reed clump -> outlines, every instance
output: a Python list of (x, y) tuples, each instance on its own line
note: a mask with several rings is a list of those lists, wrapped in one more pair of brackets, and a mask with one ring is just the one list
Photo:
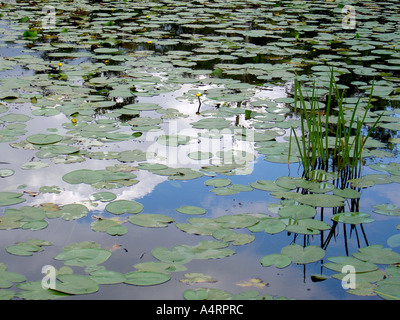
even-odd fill
[[(293, 136), (298, 149), (298, 153), (304, 170), (302, 175), (308, 179), (311, 171), (318, 169), (328, 171), (336, 172), (340, 175), (354, 178), (360, 175), (362, 164), (362, 155), (365, 144), (382, 116), (378, 116), (364, 135), (365, 128), (364, 124), (368, 111), (372, 107), (371, 103), (373, 90), (373, 83), (367, 104), (361, 116), (357, 111), (360, 105), (361, 97), (358, 100), (350, 116), (346, 116), (344, 106), (345, 90), (339, 90), (338, 86), (335, 80), (333, 70), (331, 70), (328, 95), (326, 99), (326, 105), (324, 110), (320, 109), (314, 84), (311, 97), (304, 97), (301, 87), (296, 78), (294, 88), (295, 112), (300, 114), (301, 125), (297, 133), (295, 128), (291, 127), (290, 138), (290, 146), (292, 146)], [(291, 155), (291, 150), (289, 150), (289, 159)]]

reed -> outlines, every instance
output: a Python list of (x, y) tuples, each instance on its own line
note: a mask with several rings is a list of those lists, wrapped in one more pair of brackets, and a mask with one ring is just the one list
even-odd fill
[[(311, 97), (308, 97), (309, 105), (307, 109), (306, 100), (303, 94), (301, 87), (297, 79), (295, 81), (294, 94), (295, 104), (294, 108), (296, 113), (300, 113), (301, 120), (300, 131), (300, 137), (296, 132), (295, 128), (291, 127), (290, 140), (289, 159), (291, 154), (292, 138), (293, 136), (299, 152), (300, 159), (304, 170), (303, 176), (308, 178), (311, 171), (316, 169), (331, 170), (350, 177), (359, 176), (362, 165), (362, 154), (364, 146), (382, 116), (381, 114), (369, 129), (366, 135), (362, 135), (363, 125), (371, 105), (373, 86), (372, 86), (367, 105), (361, 119), (357, 114), (361, 98), (359, 98), (351, 114), (350, 120), (346, 120), (344, 106), (345, 90), (340, 91), (335, 80), (333, 70), (331, 71), (328, 96), (327, 97), (325, 110), (320, 110), (314, 84)], [(332, 122), (332, 117), (336, 117), (337, 123)], [(336, 115), (332, 114), (335, 107), (337, 108)]]

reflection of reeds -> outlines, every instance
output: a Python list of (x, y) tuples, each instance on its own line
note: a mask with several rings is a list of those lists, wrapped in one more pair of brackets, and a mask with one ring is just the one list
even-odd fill
[[(314, 87), (313, 86), (312, 95), (309, 99), (309, 108), (307, 108), (306, 100), (302, 93), (299, 81), (295, 80), (294, 96), (295, 104), (295, 112), (299, 112), (301, 117), (300, 138), (293, 127), (291, 128), (290, 143), (293, 135), (297, 146), (304, 171), (303, 175), (308, 179), (310, 171), (317, 169), (329, 170), (331, 164), (332, 171), (336, 171), (343, 177), (354, 177), (360, 174), (362, 162), (362, 154), (363, 148), (367, 140), (379, 121), (381, 116), (379, 116), (366, 135), (362, 135), (362, 130), (368, 111), (371, 107), (371, 101), (373, 89), (373, 84), (368, 102), (361, 120), (356, 116), (361, 97), (359, 98), (354, 108), (349, 121), (346, 121), (343, 104), (345, 91), (340, 92), (334, 78), (333, 70), (332, 69), (330, 80), (328, 97), (325, 111), (320, 110)], [(329, 127), (333, 101), (333, 96), (335, 98), (338, 115), (336, 116), (337, 122), (331, 131)], [(289, 152), (289, 159), (291, 152), (291, 146)]]

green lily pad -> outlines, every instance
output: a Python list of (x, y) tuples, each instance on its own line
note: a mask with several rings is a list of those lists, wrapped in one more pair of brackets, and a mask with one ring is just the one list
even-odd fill
[(319, 247), (315, 246), (308, 246), (304, 248), (297, 244), (293, 244), (282, 248), (281, 253), (289, 257), (292, 262), (296, 264), (305, 264), (315, 262), (321, 260), (325, 255), (325, 251)]
[(135, 201), (129, 200), (116, 200), (107, 204), (105, 208), (108, 212), (119, 215), (122, 214), (126, 213), (135, 214), (142, 212), (144, 208), (143, 205)]
[(395, 252), (388, 248), (384, 248), (381, 246), (367, 246), (369, 247), (359, 248), (357, 253), (352, 253), (354, 257), (360, 260), (369, 262), (377, 264), (395, 264), (400, 263), (400, 255), (396, 252)]
[(314, 217), (316, 213), (316, 209), (315, 208), (308, 205), (295, 205), (293, 206), (285, 206), (279, 209), (278, 214), (283, 218), (291, 218), (297, 220), (306, 219)]
[(206, 213), (207, 211), (204, 209), (196, 206), (192, 206), (184, 205), (179, 208), (176, 209), (176, 211), (177, 211), (184, 214), (195, 215), (201, 215)]
[(3, 178), (11, 176), (15, 173), (15, 171), (11, 169), (0, 169), (0, 178)]
[(250, 234), (238, 233), (230, 229), (226, 229), (224, 228), (222, 229), (216, 230), (212, 235), (215, 239), (220, 240), (224, 242), (231, 242), (233, 246), (234, 245), (244, 245), (252, 242), (255, 238), (254, 236)]
[(227, 178), (216, 178), (214, 179), (206, 180), (204, 184), (208, 186), (212, 186), (217, 188), (219, 187), (223, 187), (227, 186), (231, 184), (231, 180)]
[(62, 179), (66, 182), (72, 184), (78, 184), (82, 183), (91, 184), (102, 181), (103, 179), (103, 175), (97, 171), (88, 169), (79, 169), (68, 173), (64, 175)]
[(137, 215), (129, 216), (128, 221), (136, 225), (144, 227), (153, 227), (155, 228), (166, 227), (175, 220), (170, 217), (165, 215), (157, 214), (139, 214)]
[(125, 274), (125, 279), (124, 283), (131, 284), (129, 285), (144, 286), (149, 286), (161, 284), (166, 282), (170, 280), (171, 278), (170, 276), (164, 273), (160, 273), (147, 271), (133, 271), (135, 272), (130, 272)]
[(62, 211), (58, 212), (61, 214), (62, 219), (67, 221), (79, 219), (86, 216), (89, 212), (88, 208), (85, 206), (81, 204), (68, 204), (63, 206), (59, 209)]
[(296, 196), (296, 201), (301, 202), (299, 203), (306, 204), (311, 206), (324, 207), (337, 207), (344, 206), (344, 198), (335, 195), (325, 194), (310, 194), (306, 195), (300, 195)]
[(7, 271), (7, 267), (4, 263), (0, 263), (0, 289), (4, 289), (12, 287), (13, 283), (18, 283), (26, 281), (26, 279), (24, 275), (13, 272)]
[(351, 224), (357, 224), (370, 223), (374, 221), (374, 219), (370, 218), (370, 214), (358, 212), (346, 212), (342, 213), (334, 214), (331, 218), (333, 221)]
[(73, 248), (66, 250), (65, 247), (62, 252), (54, 257), (54, 259), (64, 261), (65, 265), (72, 266), (95, 266), (104, 262), (111, 256), (111, 252), (108, 250), (97, 248)]
[(95, 193), (90, 196), (90, 200), (105, 202), (107, 202), (115, 200), (117, 196), (114, 193), (110, 192), (97, 192), (99, 193)]
[(265, 218), (261, 218), (258, 223), (252, 226), (248, 227), (249, 230), (253, 232), (258, 232), (263, 231), (270, 234), (276, 234), (281, 232), (286, 229), (286, 224), (281, 220), (278, 218), (271, 217), (267, 217)]
[(99, 290), (99, 286), (97, 282), (91, 279), (89, 276), (73, 274), (62, 274), (57, 276), (58, 282), (56, 282), (55, 288), (51, 290), (63, 293), (70, 294), (88, 294), (96, 292)]
[(335, 256), (334, 257), (330, 257), (327, 259), (331, 262), (324, 263), (323, 266), (331, 270), (338, 272), (342, 272), (343, 267), (347, 266), (349, 265), (354, 267), (355, 271), (355, 273), (358, 273), (369, 272), (377, 270), (379, 268), (374, 264), (369, 262), (365, 262), (360, 260), (353, 257)]
[(392, 216), (396, 216), (400, 215), (400, 207), (399, 209), (396, 205), (390, 204), (383, 204), (379, 205), (374, 205), (372, 206), (375, 210), (372, 211), (374, 212), (385, 215)]
[(101, 269), (93, 271), (89, 273), (89, 275), (92, 280), (99, 284), (115, 284), (120, 283), (125, 281), (125, 275), (116, 271)]
[(26, 138), (26, 140), (30, 143), (38, 145), (44, 145), (53, 144), (58, 142), (62, 140), (64, 138), (60, 135), (56, 134), (34, 134), (36, 135), (32, 135)]
[(8, 192), (0, 192), (0, 206), (7, 206), (17, 204), (26, 201), (25, 199), (21, 198), (20, 198), (23, 194), (24, 193)]
[(274, 254), (270, 254), (265, 256), (260, 259), (260, 263), (264, 266), (266, 267), (274, 265), (278, 268), (281, 269), (286, 267), (290, 265), (292, 261), (291, 260), (287, 255), (281, 253), (278, 253)]
[(194, 256), (194, 255), (191, 251), (181, 246), (179, 247), (175, 247), (170, 250), (170, 249), (163, 247), (157, 247), (152, 250), (152, 255), (157, 259), (163, 262), (175, 264), (185, 264), (192, 260)]

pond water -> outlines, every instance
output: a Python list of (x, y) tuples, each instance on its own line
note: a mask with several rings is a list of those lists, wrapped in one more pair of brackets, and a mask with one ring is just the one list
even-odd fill
[[(0, 299), (141, 299), (152, 300), (241, 299), (368, 300), (400, 298), (400, 274), (399, 125), (400, 5), (395, 1), (359, 3), (355, 1), (168, 1), (118, 1), (4, 2), (0, 7), (0, 243)], [(372, 129), (364, 148), (359, 175), (337, 176), (328, 168), (314, 181), (303, 176), (303, 165), (290, 128), (300, 133), (302, 119), (296, 107), (295, 78), (305, 94), (312, 95), (314, 84), (321, 115), (325, 115), (331, 71), (343, 96), (344, 117), (350, 122), (354, 109), (365, 136)], [(337, 105), (328, 127), (336, 126)], [(352, 287), (342, 287), (343, 276)]]

